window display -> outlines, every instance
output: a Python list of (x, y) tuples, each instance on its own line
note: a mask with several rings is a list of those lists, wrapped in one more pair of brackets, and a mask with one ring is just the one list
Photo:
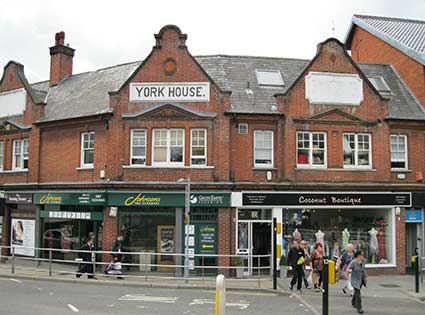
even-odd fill
[[(391, 209), (289, 209), (284, 211), (284, 233), (287, 244), (291, 244), (291, 240), (300, 238), (308, 242), (311, 251), (316, 243), (323, 243), (326, 256), (339, 256), (346, 248), (350, 242), (356, 247), (354, 248), (363, 250), (368, 264), (393, 264), (393, 218)], [(286, 253), (290, 248), (286, 248)]]

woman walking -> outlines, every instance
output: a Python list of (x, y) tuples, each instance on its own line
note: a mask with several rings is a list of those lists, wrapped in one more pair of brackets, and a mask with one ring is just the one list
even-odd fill
[(336, 266), (336, 269), (339, 273), (339, 275), (341, 279), (346, 280), (346, 282), (342, 290), (344, 294), (347, 294), (347, 291), (352, 295), (353, 288), (350, 281), (350, 275), (348, 271), (348, 267), (351, 262), (354, 258), (354, 245), (350, 243), (349, 245), (348, 243), (346, 250), (341, 257), (340, 257)]
[(317, 290), (321, 287), (323, 279), (324, 258), (323, 257), (323, 246), (322, 244), (318, 242), (315, 246), (313, 252), (311, 256), (311, 260), (313, 269), (313, 275), (315, 275), (314, 280), (314, 288)]
[(352, 306), (358, 310), (356, 311), (360, 314), (364, 313), (362, 306), (361, 291), (362, 286), (367, 286), (367, 274), (365, 266), (364, 257), (364, 252), (360, 250), (354, 254), (355, 259), (351, 261), (349, 265), (348, 270), (350, 274), (351, 284), (354, 289), (354, 293), (352, 299)]

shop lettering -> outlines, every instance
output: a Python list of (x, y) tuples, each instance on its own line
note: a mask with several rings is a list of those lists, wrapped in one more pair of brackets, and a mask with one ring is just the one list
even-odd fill
[(344, 197), (341, 198), (337, 197), (331, 197), (331, 200), (333, 204), (352, 204), (350, 205), (362, 204), (362, 200), (360, 197), (356, 198)]
[(205, 226), (201, 227), (200, 231), (201, 233), (204, 232), (215, 232), (215, 228), (213, 227), (212, 227)]
[(202, 87), (186, 86), (169, 86), (167, 90), (165, 86), (159, 87), (154, 86), (148, 87), (136, 87), (135, 88), (138, 94), (138, 97), (154, 98), (161, 97), (202, 97), (206, 96), (202, 92)]
[(223, 204), (224, 200), (224, 197), (222, 196), (210, 195), (192, 195), (190, 199), (191, 203), (194, 204), (215, 204), (215, 205), (219, 204)]
[(161, 200), (161, 198), (159, 197), (147, 197), (142, 194), (138, 194), (137, 196), (132, 196), (127, 198), (124, 203), (126, 207), (127, 206), (138, 205), (142, 204), (145, 205), (149, 205), (160, 204)]
[(299, 198), (299, 203), (302, 204), (326, 204), (326, 197), (320, 198), (307, 198), (303, 196), (302, 196), (300, 197)]
[(60, 203), (62, 201), (62, 197), (60, 196), (54, 196), (49, 193), (48, 194), (41, 197), (40, 200), (40, 204), (56, 203)]
[(204, 102), (208, 102), (210, 98), (210, 87), (209, 82), (203, 82), (199, 83), (191, 82), (183, 82), (181, 83), (132, 83), (130, 86), (130, 101), (181, 101)]

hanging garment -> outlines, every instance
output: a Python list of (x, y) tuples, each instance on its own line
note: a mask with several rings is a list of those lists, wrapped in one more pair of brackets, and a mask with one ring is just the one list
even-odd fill
[(318, 243), (322, 244), (323, 249), (324, 247), (324, 238), (325, 234), (320, 230), (319, 231), (315, 233), (316, 239), (316, 243)]
[(349, 243), (350, 237), (350, 232), (349, 234), (348, 229), (344, 229), (344, 231), (342, 233), (342, 244), (343, 250), (347, 250), (346, 249)]
[(377, 232), (378, 248), (378, 259), (377, 257), (378, 263), (383, 259), (386, 259), (385, 240), (385, 234), (384, 229), (379, 229), (378, 234)]

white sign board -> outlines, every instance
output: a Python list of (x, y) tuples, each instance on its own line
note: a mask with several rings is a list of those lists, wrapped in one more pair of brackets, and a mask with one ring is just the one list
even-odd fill
[(11, 244), (15, 249), (15, 254), (26, 256), (34, 256), (35, 238), (35, 220), (16, 219), (12, 219), (11, 222), (12, 227), (11, 230)]
[(27, 94), (25, 89), (19, 89), (11, 91), (0, 93), (0, 117), (2, 117), (22, 114), (24, 112), (26, 105), (26, 96)]
[(130, 101), (160, 102), (168, 101), (173, 102), (209, 102), (210, 98), (210, 82), (178, 82), (174, 83), (170, 82), (162, 83), (130, 83)]
[(305, 84), (306, 98), (311, 104), (338, 105), (345, 105), (358, 106), (363, 100), (363, 83), (361, 78), (356, 74), (337, 73), (319, 72), (310, 72), (305, 79)]

